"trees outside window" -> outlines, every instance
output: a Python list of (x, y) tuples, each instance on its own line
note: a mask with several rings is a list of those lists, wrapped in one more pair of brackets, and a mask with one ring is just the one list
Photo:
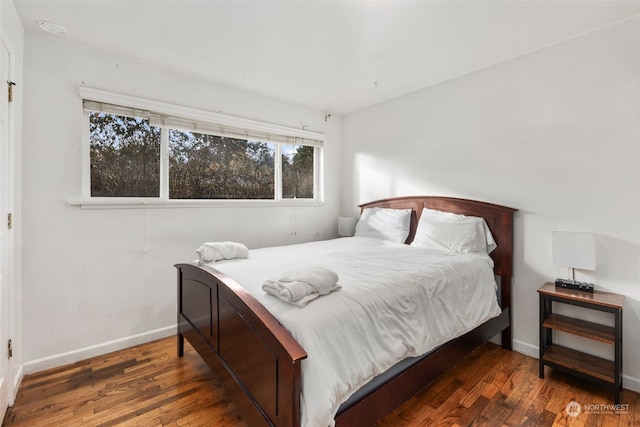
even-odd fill
[(160, 128), (151, 126), (148, 120), (143, 119), (96, 112), (91, 112), (90, 117), (90, 152), (91, 174), (91, 197), (158, 197), (160, 189), (160, 154), (161, 132)]
[(282, 198), (314, 198), (314, 181), (313, 177), (314, 165), (314, 147), (301, 145), (293, 146), (286, 145), (282, 147)]
[(274, 199), (274, 157), (275, 149), (273, 144), (214, 135), (175, 130), (171, 129), (169, 133), (169, 198), (174, 199)]
[[(314, 199), (317, 178), (315, 159), (317, 147), (312, 145), (266, 142), (256, 138), (227, 136), (213, 132), (199, 132), (178, 129), (161, 124), (162, 120), (150, 113), (145, 113), (151, 118), (135, 117), (133, 113), (140, 110), (131, 110), (133, 115), (88, 110), (90, 155), (90, 197), (161, 197), (163, 179), (168, 189), (167, 199), (291, 199), (295, 198)], [(112, 107), (111, 111), (126, 110), (126, 107)], [(162, 173), (163, 160), (168, 166), (168, 171)], [(167, 148), (163, 152), (163, 143)]]

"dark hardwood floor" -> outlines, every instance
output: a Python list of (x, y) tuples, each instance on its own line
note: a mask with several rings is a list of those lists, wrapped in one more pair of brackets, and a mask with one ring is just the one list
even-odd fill
[[(175, 338), (167, 338), (66, 366), (26, 376), (22, 383), (14, 406), (8, 410), (2, 426), (215, 426), (246, 427), (204, 363), (190, 346), (185, 345), (185, 358), (177, 358)], [(515, 352), (508, 352), (492, 344), (485, 344), (430, 386), (399, 408), (382, 422), (384, 426), (625, 426), (640, 426), (640, 395), (624, 389), (619, 414), (613, 413), (609, 391), (599, 386), (548, 369), (544, 380), (538, 379), (538, 361)], [(569, 416), (565, 408), (572, 400), (581, 405), (579, 416)]]

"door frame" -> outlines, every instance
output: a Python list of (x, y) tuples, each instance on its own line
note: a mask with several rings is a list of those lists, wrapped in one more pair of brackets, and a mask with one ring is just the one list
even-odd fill
[(12, 213), (15, 221), (14, 209), (15, 205), (15, 161), (14, 118), (14, 104), (8, 101), (8, 82), (13, 82), (14, 76), (13, 62), (14, 54), (4, 35), (0, 34), (0, 101), (2, 105), (0, 109), (0, 151), (2, 159), (0, 166), (0, 235), (0, 266), (2, 274), (0, 289), (0, 350), (0, 415), (2, 420), (7, 409), (14, 401), (16, 389), (14, 374), (14, 359), (9, 358), (8, 340), (13, 338), (15, 309), (14, 305), (15, 277), (15, 250), (14, 227), (8, 229), (8, 214)]

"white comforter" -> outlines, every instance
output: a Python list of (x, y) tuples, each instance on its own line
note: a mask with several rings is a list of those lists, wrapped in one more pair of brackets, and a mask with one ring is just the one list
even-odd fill
[[(490, 257), (469, 254), (458, 255), (362, 237), (353, 237), (280, 247), (251, 250), (249, 259), (218, 262), (211, 266), (232, 277), (252, 293), (292, 334), (309, 355), (302, 363), (301, 415), (303, 427), (325, 427), (334, 425), (333, 419), (339, 407), (360, 387), (404, 358), (423, 354), (500, 314), (496, 298), (496, 287)], [(288, 304), (262, 291), (261, 286), (265, 280), (292, 268), (321, 266), (337, 272), (342, 289), (318, 298), (303, 308)]]

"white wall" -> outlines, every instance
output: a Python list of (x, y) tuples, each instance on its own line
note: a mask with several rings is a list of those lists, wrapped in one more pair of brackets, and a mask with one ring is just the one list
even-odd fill
[[(193, 260), (196, 248), (204, 241), (231, 240), (244, 242), (251, 248), (335, 237), (339, 207), (339, 142), (340, 118), (325, 122), (323, 112), (297, 106), (201, 80), (31, 33), (25, 34), (23, 181), (24, 245), (24, 349), (25, 371), (30, 372), (157, 337), (173, 334), (176, 321), (176, 292), (174, 263)], [(292, 127), (325, 132), (325, 204), (311, 207), (239, 207), (148, 209), (84, 210), (68, 204), (68, 200), (79, 199), (81, 192), (81, 151), (82, 109), (78, 91), (80, 85)], [(145, 246), (148, 254), (140, 254)]]
[[(568, 274), (552, 264), (551, 236), (552, 230), (591, 231), (598, 234), (598, 268), (596, 272), (576, 272), (576, 279), (596, 282), (597, 288), (625, 294), (624, 321), (624, 387), (640, 390), (640, 336), (635, 327), (640, 321), (640, 54), (640, 18), (636, 17), (619, 24), (560, 43), (345, 116), (343, 124), (343, 214), (357, 215), (356, 204), (370, 200), (401, 195), (442, 195), (483, 200), (519, 209), (515, 216), (515, 263), (513, 298), (514, 346), (521, 351), (537, 357), (538, 339), (538, 296), (536, 290), (543, 283)], [(613, 358), (612, 348), (581, 340), (574, 345)], [(578, 310), (577, 314), (608, 323), (613, 319)]]

